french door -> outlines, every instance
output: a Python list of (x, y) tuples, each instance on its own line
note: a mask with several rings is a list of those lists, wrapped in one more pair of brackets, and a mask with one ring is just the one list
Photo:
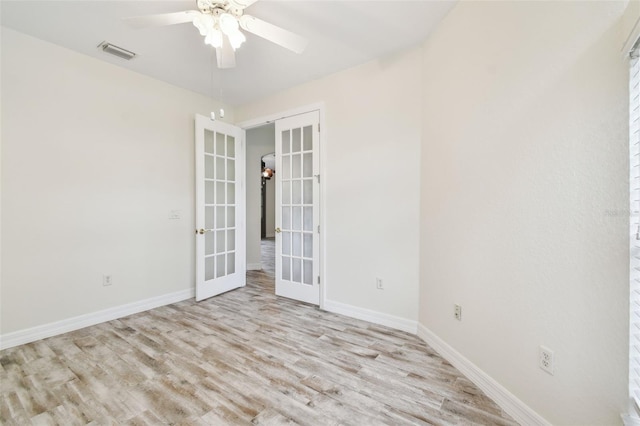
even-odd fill
[(237, 127), (196, 114), (195, 140), (196, 204), (196, 300), (201, 300), (246, 285), (245, 245), (245, 209), (244, 166), (245, 161), (244, 142), (244, 131)]
[(319, 166), (319, 112), (315, 111), (278, 120), (275, 122), (276, 138), (276, 294), (282, 296), (314, 304), (319, 304), (320, 292), (319, 261), (320, 248), (319, 239), (319, 187), (320, 183)]

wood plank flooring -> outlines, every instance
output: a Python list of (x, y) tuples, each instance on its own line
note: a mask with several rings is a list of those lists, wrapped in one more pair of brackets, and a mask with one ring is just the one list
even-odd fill
[(291, 424), (314, 425), (473, 425), (516, 425), (509, 417), (465, 377), (414, 335), (321, 311), (313, 306), (274, 296), (272, 271), (267, 260), (266, 271), (250, 271), (246, 287), (197, 303), (189, 300), (0, 352), (0, 425), (161, 425), (219, 425), (234, 424), (275, 425)]

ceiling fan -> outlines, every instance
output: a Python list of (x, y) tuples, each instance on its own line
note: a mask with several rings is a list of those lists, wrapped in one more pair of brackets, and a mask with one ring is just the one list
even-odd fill
[(171, 13), (132, 17), (123, 19), (132, 27), (139, 28), (174, 25), (191, 22), (205, 38), (205, 43), (210, 45), (216, 49), (217, 64), (219, 68), (235, 68), (235, 51), (247, 39), (240, 29), (247, 31), (299, 54), (303, 52), (308, 42), (301, 36), (257, 18), (244, 13), (245, 9), (258, 0), (196, 0), (198, 10), (191, 10)]

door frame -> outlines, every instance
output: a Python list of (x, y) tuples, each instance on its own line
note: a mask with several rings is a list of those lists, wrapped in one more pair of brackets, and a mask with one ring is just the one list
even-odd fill
[(245, 131), (249, 129), (272, 123), (277, 120), (314, 111), (319, 111), (320, 130), (319, 135), (319, 157), (320, 189), (319, 194), (320, 210), (320, 231), (319, 235), (320, 251), (319, 272), (320, 270), (320, 285), (319, 308), (325, 310), (328, 280), (326, 255), (327, 251), (326, 238), (326, 232), (327, 228), (326, 219), (326, 189), (328, 180), (326, 172), (327, 165), (326, 156), (326, 151), (327, 129), (325, 123), (325, 106), (324, 102), (319, 102), (265, 115), (252, 119), (244, 121), (234, 124)]

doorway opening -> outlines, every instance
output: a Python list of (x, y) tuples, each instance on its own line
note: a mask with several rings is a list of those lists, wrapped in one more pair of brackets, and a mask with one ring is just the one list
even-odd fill
[[(274, 258), (275, 274), (271, 276), (276, 295), (316, 305), (323, 309), (326, 298), (326, 289), (323, 272), (327, 266), (323, 263), (325, 247), (324, 240), (323, 210), (324, 186), (320, 185), (322, 172), (321, 159), (323, 155), (320, 130), (323, 119), (323, 104), (318, 104), (244, 122), (238, 125), (246, 131), (247, 153), (247, 269), (252, 276), (257, 269), (264, 280), (266, 273), (265, 267), (274, 271), (270, 260)], [(270, 241), (269, 206), (269, 180), (275, 180), (275, 245)], [(264, 180), (262, 175), (268, 168), (265, 155), (275, 152), (275, 171), (272, 178)], [(252, 153), (260, 153), (259, 168), (255, 168), (260, 183), (254, 187), (252, 177), (255, 164)], [(272, 150), (259, 152), (267, 140)], [(260, 245), (260, 261), (256, 259), (258, 241)], [(255, 190), (257, 198), (253, 199), (251, 195)], [(263, 250), (265, 259), (263, 268), (262, 254)]]
[(262, 156), (260, 165), (261, 175), (261, 257), (262, 269), (270, 276), (275, 277), (275, 232), (276, 226), (275, 221), (276, 209), (275, 205), (276, 201), (276, 187), (275, 183), (276, 163), (275, 151)]
[[(275, 288), (275, 163), (275, 125), (271, 123), (246, 130), (246, 150), (247, 207), (246, 211), (247, 247), (247, 271), (262, 271), (260, 279), (263, 283), (271, 288)], [(264, 173), (267, 169), (271, 170), (265, 175)]]
[(262, 156), (260, 165), (261, 169), (261, 238), (275, 238), (275, 186), (276, 158), (274, 152)]

